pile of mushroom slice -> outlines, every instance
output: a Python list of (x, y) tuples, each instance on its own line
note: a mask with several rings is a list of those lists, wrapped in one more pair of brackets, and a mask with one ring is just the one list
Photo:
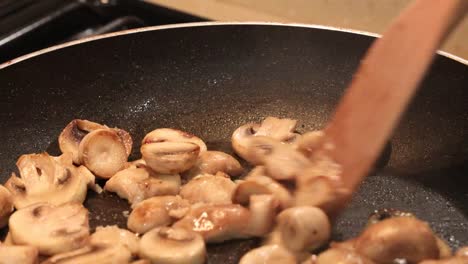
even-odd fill
[[(188, 263), (206, 263), (206, 244), (253, 237), (264, 238), (261, 246), (246, 253), (240, 260), (241, 264), (263, 263), (340, 264), (368, 264), (405, 263), (438, 264), (468, 263), (468, 248), (461, 248), (455, 254), (425, 223), (409, 213), (392, 210), (377, 211), (370, 217), (367, 228), (356, 238), (341, 242), (330, 242), (332, 220), (343, 199), (351, 194), (342, 184), (340, 166), (321, 153), (324, 133), (315, 130), (301, 135), (295, 131), (297, 120), (268, 117), (261, 122), (242, 125), (231, 135), (232, 146), (237, 155), (251, 164), (254, 168), (248, 173), (232, 155), (215, 150), (209, 150), (203, 140), (187, 132), (169, 128), (159, 128), (149, 132), (142, 140), (140, 151), (141, 159), (128, 161), (134, 141), (127, 131), (85, 120), (73, 120), (64, 129), (58, 139), (62, 155), (54, 158), (46, 153), (22, 155), (17, 162), (19, 175), (13, 174), (4, 186), (0, 185), (0, 228), (9, 226), (7, 238), (0, 245), (0, 263), (101, 263), (165, 264)], [(115, 193), (131, 205), (132, 210), (127, 219), (127, 229), (111, 226), (97, 227), (95, 231), (90, 230), (87, 209), (82, 205), (89, 189), (101, 194), (103, 190)], [(94, 182), (96, 177), (105, 181), (103, 189)]]

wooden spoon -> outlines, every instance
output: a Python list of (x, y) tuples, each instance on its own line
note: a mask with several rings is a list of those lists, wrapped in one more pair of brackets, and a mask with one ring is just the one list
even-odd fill
[(394, 21), (380, 39), (376, 40), (367, 53), (351, 83), (340, 102), (329, 124), (325, 129), (326, 141), (323, 150), (342, 167), (344, 185), (353, 193), (367, 174), (379, 155), (409, 103), (432, 60), (436, 50), (448, 34), (461, 19), (468, 9), (468, 0), (416, 0)]

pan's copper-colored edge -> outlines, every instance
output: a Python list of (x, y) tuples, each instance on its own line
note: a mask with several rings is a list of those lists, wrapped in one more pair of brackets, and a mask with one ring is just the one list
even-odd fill
[[(319, 29), (334, 31), (344, 32), (374, 37), (380, 37), (379, 34), (363, 31), (327, 26), (311, 24), (289, 23), (267, 22), (195, 22), (191, 23), (186, 23), (157, 26), (153, 26), (127, 30), (104, 34), (81, 39), (57, 45), (33, 52), (8, 61), (0, 65), (0, 70), (14, 64), (42, 54), (75, 45), (86, 42), (123, 35), (156, 30), (163, 30), (167, 29), (191, 27), (211, 26), (234, 25), (259, 25), (280, 26), (295, 27)], [(442, 51), (438, 51), (437, 53), (466, 65), (468, 65), (468, 61), (455, 55)]]

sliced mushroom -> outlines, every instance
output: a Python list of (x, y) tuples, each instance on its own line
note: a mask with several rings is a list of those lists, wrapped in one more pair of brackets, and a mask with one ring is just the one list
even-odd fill
[(248, 198), (253, 194), (272, 194), (279, 202), (282, 209), (287, 208), (291, 206), (293, 201), (292, 196), (289, 192), (284, 186), (272, 179), (272, 178), (255, 173), (255, 176), (248, 175), (243, 182), (238, 183), (234, 191), (233, 198), (233, 202), (245, 205), (248, 201)]
[(11, 194), (8, 190), (8, 189), (1, 185), (0, 186), (0, 228), (6, 226), (8, 222), (8, 218), (13, 210), (14, 209), (13, 204), (13, 198)]
[(9, 232), (14, 243), (18, 245), (28, 245), (37, 247), (40, 253), (44, 255), (51, 255), (69, 251), (82, 247), (86, 243), (89, 236), (88, 215), (88, 211), (81, 204), (75, 203), (69, 203), (58, 206), (44, 203), (38, 203), (31, 206), (18, 210), (11, 215), (9, 222)]
[(252, 123), (244, 125), (235, 130), (231, 138), (233, 148), (238, 155), (252, 164), (257, 165), (260, 163), (257, 156), (253, 155), (250, 155), (248, 148), (250, 143), (249, 142), (252, 137), (259, 136), (265, 136), (284, 143), (290, 143), (295, 141), (299, 135), (293, 132), (297, 121), (290, 119), (281, 119), (273, 117), (268, 117), (260, 124), (252, 124)]
[(468, 246), (464, 246), (466, 247), (462, 247), (457, 250), (456, 255), (456, 256), (460, 257), (464, 257), (468, 258)]
[[(333, 248), (325, 251), (318, 256), (314, 264), (375, 264), (372, 260), (360, 255), (353, 251), (342, 248)], [(380, 261), (375, 263), (381, 263)]]
[(127, 160), (128, 156), (126, 148), (120, 137), (116, 131), (112, 129), (99, 129), (91, 132), (83, 138), (79, 146), (79, 158), (82, 164), (84, 165), (97, 176), (106, 179), (110, 178), (119, 171), (123, 169)]
[(217, 151), (205, 151), (200, 154), (194, 166), (190, 170), (186, 171), (183, 175), (185, 179), (190, 180), (196, 176), (203, 174), (215, 174), (220, 171), (225, 173), (231, 176), (239, 176), (243, 171), (241, 164), (232, 156), (223, 152)]
[[(71, 164), (71, 159), (65, 158), (69, 153), (63, 154), (59, 160), (45, 153), (40, 154), (30, 154), (21, 156), (17, 162), (17, 166), (19, 170), (21, 178), (17, 177), (14, 173), (4, 186), (12, 193), (14, 206), (19, 209), (38, 202), (47, 202), (56, 205), (72, 202), (82, 203), (86, 196), (87, 186), (94, 186), (94, 176), (83, 167), (76, 167)], [(69, 160), (70, 164), (62, 164), (67, 160)]]
[(30, 246), (12, 246), (0, 245), (0, 264), (36, 264), (38, 260), (38, 251), (36, 247)]
[(294, 193), (294, 202), (295, 206), (313, 206), (318, 207), (325, 211), (328, 215), (333, 217), (343, 206), (343, 200), (351, 195), (350, 191), (346, 188), (345, 188), (341, 177), (330, 172), (333, 169), (327, 170), (327, 165), (319, 165), (315, 164), (310, 167), (304, 169), (299, 177), (297, 177), (296, 184), (296, 189)]
[(95, 263), (104, 264), (125, 264), (130, 263), (131, 259), (131, 253), (128, 248), (120, 244), (113, 245), (104, 243), (106, 244), (90, 244), (78, 249), (71, 251), (55, 255), (40, 264), (91, 264)]
[(179, 173), (190, 169), (195, 163), (200, 153), (206, 151), (206, 146), (204, 142), (197, 137), (185, 132), (179, 130), (166, 128), (160, 128), (152, 131), (145, 136), (142, 142), (141, 151), (142, 155), (148, 166), (156, 172), (161, 173)]
[(172, 175), (157, 174), (144, 167), (140, 168), (131, 168), (123, 170), (119, 172), (106, 182), (104, 189), (108, 191), (117, 193), (120, 197), (128, 200), (132, 204), (136, 204), (150, 197), (164, 195), (176, 195), (179, 191), (181, 183), (180, 175), (176, 174)]
[(262, 246), (254, 249), (246, 253), (240, 260), (239, 264), (296, 264), (297, 262), (295, 256), (286, 249), (278, 245), (268, 245)]
[(298, 151), (311, 160), (314, 160), (317, 154), (320, 155), (320, 153), (317, 153), (320, 149), (324, 143), (324, 135), (325, 135), (323, 131), (313, 131), (305, 133), (297, 140), (296, 145)]
[(156, 228), (145, 234), (140, 241), (140, 256), (148, 259), (152, 261), (152, 263), (177, 264), (201, 264), (205, 262), (206, 256), (206, 251), (205, 244), (202, 237), (197, 233), (182, 228), (172, 227), (163, 227), (159, 228)]
[(284, 144), (272, 138), (261, 136), (256, 136), (249, 140), (248, 141), (247, 154), (251, 157), (255, 157), (255, 159), (259, 164), (263, 164), (269, 176), (278, 180), (293, 180), (306, 168), (311, 166), (310, 161), (292, 146), (287, 144)]
[(417, 263), (426, 259), (435, 259), (439, 257), (439, 251), (436, 239), (427, 223), (421, 221), (412, 217), (396, 217), (383, 220), (366, 228), (360, 236), (356, 239), (355, 246), (357, 252), (362, 255), (367, 257), (372, 260), (379, 263), (392, 263), (396, 259), (403, 259), (411, 263)]
[(157, 196), (145, 200), (139, 203), (134, 207), (127, 220), (127, 227), (135, 233), (143, 234), (156, 227), (169, 226), (175, 221), (183, 217), (190, 209), (190, 204), (187, 200), (183, 199), (179, 196)]
[(138, 255), (139, 239), (137, 235), (125, 229), (121, 229), (114, 225), (114, 226), (97, 227), (95, 232), (90, 236), (90, 244), (106, 244), (110, 246), (121, 245), (125, 246), (133, 255)]
[(193, 206), (189, 213), (183, 218), (175, 223), (173, 226), (192, 230), (202, 235), (205, 241), (209, 243), (214, 243), (239, 238), (245, 238), (251, 236), (245, 232), (247, 230), (250, 217), (250, 213), (249, 210), (239, 205), (230, 204), (226, 205), (220, 205), (204, 204), (197, 206)]
[(277, 223), (279, 231), (286, 247), (296, 252), (315, 250), (325, 245), (331, 237), (331, 224), (326, 214), (320, 209), (316, 207), (304, 206), (302, 207), (295, 207), (289, 208), (281, 212), (277, 217)]
[(229, 177), (226, 177), (219, 174), (217, 175), (204, 174), (198, 176), (194, 178), (186, 184), (181, 187), (180, 192), (181, 197), (188, 200), (193, 203), (197, 203), (199, 202), (203, 203), (220, 204), (228, 204), (232, 203), (232, 195), (236, 185)]
[(248, 226), (244, 232), (250, 236), (254, 236), (258, 237), (263, 236), (267, 234), (272, 230), (274, 225), (274, 221), (279, 205), (278, 201), (271, 195), (264, 194), (262, 195), (254, 195), (250, 196), (250, 201), (249, 206), (250, 216)]

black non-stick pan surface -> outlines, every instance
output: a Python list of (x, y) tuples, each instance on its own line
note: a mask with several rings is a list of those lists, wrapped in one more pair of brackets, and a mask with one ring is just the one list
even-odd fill
[[(230, 137), (234, 129), (247, 122), (259, 121), (268, 116), (288, 117), (299, 120), (298, 132), (323, 128), (364, 53), (375, 38), (360, 34), (308, 27), (269, 25), (249, 25), (205, 24), (163, 29), (157, 29), (105, 38), (63, 48), (10, 65), (0, 71), (0, 153), (1, 179), (3, 183), (15, 169), (15, 163), (20, 154), (47, 151), (52, 154), (58, 154), (57, 137), (64, 126), (73, 118), (82, 118), (126, 129), (132, 134), (135, 143), (131, 159), (139, 158), (139, 143), (145, 134), (155, 128), (170, 127), (188, 131), (204, 139), (209, 148), (232, 153)], [(454, 248), (468, 243), (468, 66), (438, 54), (434, 64), (420, 90), (398, 128), (375, 170), (366, 180), (351, 205), (335, 224), (334, 239), (345, 239), (358, 234), (365, 224), (368, 216), (375, 209), (390, 207), (410, 211), (426, 221)], [(111, 194), (96, 195), (90, 190), (85, 205), (90, 208), (90, 225), (117, 224), (125, 228), (126, 219), (122, 211), (129, 210), (127, 203)], [(209, 263), (237, 263), (241, 255), (258, 244), (257, 240), (244, 240), (209, 246)]]

